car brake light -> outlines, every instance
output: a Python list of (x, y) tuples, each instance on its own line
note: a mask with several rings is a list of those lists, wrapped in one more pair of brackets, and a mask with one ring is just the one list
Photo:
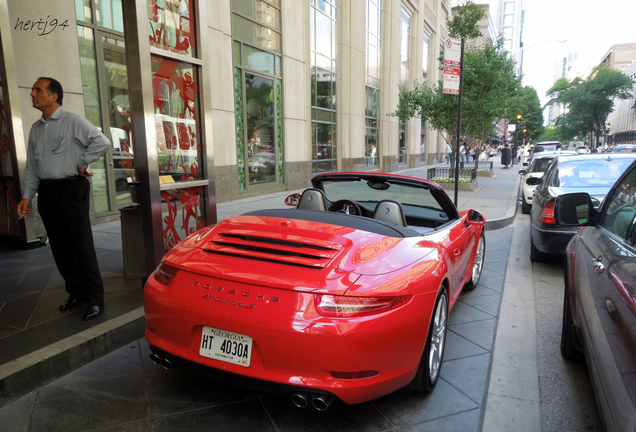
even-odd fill
[(154, 277), (160, 284), (164, 285), (168, 285), (176, 274), (178, 270), (175, 268), (164, 263), (163, 263), (155, 270)]
[(387, 312), (406, 303), (410, 300), (411, 296), (387, 297), (352, 297), (325, 295), (321, 294), (316, 296), (316, 310), (321, 316), (342, 318), (347, 317), (355, 317)]
[(546, 204), (541, 213), (539, 217), (539, 221), (543, 223), (550, 224), (557, 224), (554, 213), (554, 208), (555, 204), (556, 203), (552, 202), (547, 204)]

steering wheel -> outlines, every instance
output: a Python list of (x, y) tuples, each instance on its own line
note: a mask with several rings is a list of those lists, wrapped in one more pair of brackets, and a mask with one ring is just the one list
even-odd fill
[(355, 202), (347, 199), (343, 199), (333, 202), (329, 207), (329, 211), (353, 215), (361, 216), (362, 212), (360, 206)]

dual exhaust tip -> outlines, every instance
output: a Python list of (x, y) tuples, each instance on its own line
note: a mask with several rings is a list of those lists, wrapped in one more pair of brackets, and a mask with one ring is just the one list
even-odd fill
[[(299, 392), (293, 394), (291, 398), (293, 404), (299, 408), (305, 408), (310, 405), (318, 411), (325, 412), (333, 401), (332, 397), (316, 393), (307, 393)], [(150, 356), (151, 361), (167, 370), (171, 370), (175, 367), (169, 358), (163, 357), (156, 353), (152, 353)]]
[(164, 369), (169, 370), (174, 368), (175, 367), (173, 363), (166, 357), (162, 357), (156, 353), (152, 353), (150, 356), (151, 361), (156, 364), (162, 366)]
[(314, 393), (302, 393), (294, 393), (291, 398), (292, 402), (296, 407), (301, 408), (305, 408), (310, 405), (317, 410), (323, 412), (327, 410), (332, 402), (334, 398), (322, 394)]

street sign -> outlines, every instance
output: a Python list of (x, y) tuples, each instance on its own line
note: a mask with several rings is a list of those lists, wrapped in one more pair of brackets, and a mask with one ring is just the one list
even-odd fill
[(445, 41), (443, 77), (443, 93), (450, 94), (459, 94), (460, 80), (461, 54), (461, 40), (454, 38), (446, 38)]

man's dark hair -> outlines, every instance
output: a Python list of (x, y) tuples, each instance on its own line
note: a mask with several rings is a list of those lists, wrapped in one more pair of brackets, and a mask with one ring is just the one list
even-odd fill
[(57, 102), (61, 107), (63, 104), (63, 98), (64, 94), (62, 86), (60, 82), (53, 78), (49, 77), (39, 77), (38, 80), (49, 80), (49, 84), (46, 88), (50, 94), (57, 94)]

